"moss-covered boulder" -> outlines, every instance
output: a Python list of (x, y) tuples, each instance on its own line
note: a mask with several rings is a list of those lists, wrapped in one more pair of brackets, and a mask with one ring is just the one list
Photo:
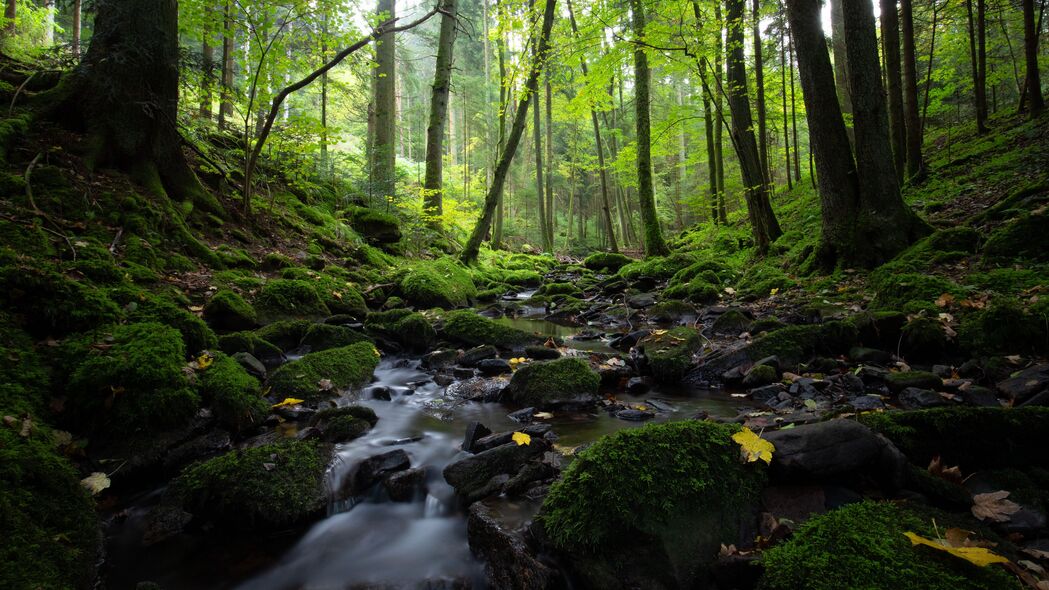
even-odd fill
[(617, 275), (628, 280), (636, 280), (643, 279), (656, 281), (669, 279), (681, 270), (694, 264), (698, 261), (696, 255), (681, 253), (677, 253), (664, 257), (650, 257), (643, 260), (628, 263), (620, 268)]
[(901, 371), (890, 373), (886, 376), (885, 380), (890, 390), (894, 393), (898, 393), (908, 388), (929, 389), (937, 389), (943, 386), (943, 380), (935, 374), (924, 371)]
[(692, 357), (702, 344), (702, 338), (695, 329), (684, 327), (678, 327), (665, 331), (657, 331), (640, 341), (638, 346), (644, 353), (651, 373), (658, 381), (666, 383), (679, 382), (692, 366)]
[(309, 325), (302, 337), (299, 346), (306, 348), (313, 352), (321, 351), (346, 346), (360, 342), (372, 342), (365, 334), (351, 328), (344, 326), (329, 324), (314, 323)]
[(1044, 262), (1049, 261), (1049, 249), (1045, 245), (1046, 235), (1049, 235), (1049, 216), (1042, 212), (1024, 215), (996, 229), (988, 238), (983, 251), (985, 260), (995, 262), (1002, 262), (1020, 259)]
[(601, 271), (614, 273), (619, 271), (622, 267), (635, 261), (629, 257), (619, 253), (605, 252), (597, 252), (584, 259), (583, 264), (585, 268), (595, 271)]
[(299, 399), (312, 400), (329, 397), (337, 390), (342, 390), (361, 386), (369, 382), (379, 359), (379, 354), (373, 345), (367, 341), (347, 346), (308, 354), (299, 359), (283, 365), (270, 376), (268, 383), (274, 394), (280, 398), (290, 397)]
[(705, 587), (704, 570), (716, 558), (720, 545), (738, 543), (742, 536), (741, 523), (750, 519), (765, 480), (763, 464), (741, 462), (739, 445), (730, 439), (740, 426), (697, 421), (686, 421), (625, 430), (604, 437), (580, 453), (547, 495), (539, 517), (551, 542), (570, 557), (566, 560), (589, 588), (680, 588)]
[(266, 325), (255, 331), (254, 335), (286, 352), (297, 349), (305, 336), (314, 323), (308, 320), (281, 320)]
[(170, 300), (157, 296), (153, 296), (124, 294), (120, 300), (127, 307), (134, 310), (129, 313), (129, 320), (135, 322), (157, 322), (176, 329), (181, 335), (188, 354), (195, 355), (202, 351), (212, 349), (217, 346), (217, 337), (208, 325), (199, 317), (189, 311), (178, 306)]
[(426, 317), (419, 313), (404, 309), (395, 309), (384, 312), (370, 313), (364, 323), (367, 330), (400, 344), (409, 350), (420, 351), (427, 351), (431, 349), (437, 338), (437, 333)]
[(434, 261), (418, 263), (403, 276), (399, 285), (401, 294), (406, 301), (420, 309), (435, 308), (452, 309), (468, 305), (471, 299), (476, 296), (476, 288), (468, 270), (455, 260), (443, 258)]
[(211, 363), (200, 375), (198, 380), (203, 399), (211, 408), (216, 419), (227, 428), (236, 433), (244, 432), (261, 424), (268, 412), (269, 404), (261, 397), (261, 389), (259, 381), (253, 377), (234, 359), (222, 353), (216, 353)]
[(370, 243), (381, 245), (398, 242), (402, 236), (398, 220), (395, 216), (373, 209), (362, 207), (352, 207), (345, 212), (345, 216), (353, 229)]
[(257, 314), (254, 308), (237, 293), (227, 289), (217, 291), (204, 307), (204, 318), (213, 329), (223, 331), (232, 331), (247, 330), (255, 327), (257, 320)]
[(94, 504), (68, 461), (56, 454), (50, 436), (39, 430), (27, 437), (20, 436), (19, 430), (0, 424), (0, 520), (3, 524), (3, 541), (0, 545), (0, 588), (91, 588), (99, 557), (100, 533)]
[(305, 524), (324, 515), (328, 500), (325, 473), (333, 455), (333, 449), (330, 445), (304, 441), (290, 440), (237, 451), (188, 467), (171, 485), (169, 498), (197, 517), (215, 522), (226, 528), (253, 530), (272, 530)]
[(45, 365), (43, 356), (34, 349), (32, 339), (24, 332), (13, 326), (5, 314), (0, 314), (0, 358), (5, 359), (0, 365), (0, 414), (16, 416), (28, 414), (33, 415), (44, 415), (47, 409), (51, 382), (51, 373)]
[(184, 369), (186, 365), (185, 347), (180, 334), (171, 327), (156, 323), (137, 323), (115, 328), (110, 338), (83, 351), (83, 359), (72, 373), (67, 388), (69, 399), (64, 416), (77, 428), (97, 431), (102, 437), (183, 426), (194, 416), (199, 406), (199, 397), (190, 387)]
[(118, 321), (122, 315), (121, 309), (101, 290), (82, 282), (73, 280), (38, 265), (20, 264), (0, 267), (0, 306), (17, 314), (18, 319), (28, 332), (37, 337), (52, 335), (57, 336), (94, 329)]
[(535, 294), (538, 296), (546, 296), (552, 298), (569, 296), (576, 297), (582, 295), (582, 290), (576, 284), (568, 282), (550, 283), (544, 285), (537, 290)]
[(720, 297), (721, 289), (704, 277), (697, 277), (685, 283), (678, 284), (668, 287), (662, 294), (665, 298), (674, 299), (682, 299), (701, 304), (708, 304), (716, 302)]
[(858, 417), (860, 421), (888, 438), (916, 465), (925, 468), (934, 456), (940, 455), (946, 465), (960, 465), (964, 473), (985, 469), (1012, 467), (1023, 469), (1034, 467), (1049, 468), (1049, 458), (1044, 452), (1044, 442), (1049, 436), (1049, 407), (1003, 408), (944, 407), (924, 410), (863, 414)]
[(260, 322), (268, 323), (283, 319), (298, 319), (319, 320), (331, 314), (330, 310), (320, 297), (311, 283), (302, 280), (284, 279), (277, 279), (267, 282), (257, 296), (255, 303)]
[(504, 398), (522, 406), (549, 407), (571, 404), (589, 404), (596, 401), (600, 378), (598, 374), (592, 370), (586, 361), (578, 358), (562, 358), (553, 361), (529, 363), (516, 371), (502, 394)]
[(282, 279), (299, 280), (311, 284), (318, 295), (330, 311), (335, 314), (348, 314), (360, 318), (369, 311), (361, 293), (343, 276), (332, 274), (342, 269), (333, 268), (328, 272), (320, 272), (300, 267), (292, 267), (282, 271), (281, 275)]
[(442, 331), (445, 336), (451, 339), (470, 346), (491, 345), (506, 349), (514, 349), (537, 343), (541, 341), (539, 337), (514, 328), (497, 323), (470, 310), (463, 310), (446, 314)]
[(960, 286), (950, 280), (929, 274), (912, 273), (894, 274), (887, 272), (883, 274), (872, 274), (870, 283), (875, 291), (874, 308), (884, 310), (901, 310), (905, 312), (915, 312), (923, 310), (936, 310), (935, 302), (942, 295), (946, 294), (960, 298), (965, 294)]
[(1036, 314), (1025, 311), (1015, 299), (997, 298), (984, 309), (973, 312), (964, 317), (958, 331), (960, 343), (970, 353), (979, 355), (1024, 353), (1049, 350), (1049, 344), (1045, 337), (1046, 319)]
[(357, 438), (368, 432), (378, 421), (378, 417), (372, 409), (365, 406), (351, 405), (325, 409), (319, 412), (311, 419), (311, 424), (321, 430), (323, 439), (328, 442), (337, 443), (346, 442)]
[[(888, 503), (863, 502), (850, 505), (816, 517), (805, 523), (789, 541), (766, 551), (762, 557), (765, 572), (761, 587), (770, 590), (837, 590), (845, 588), (861, 588), (873, 590), (898, 590), (911, 588), (927, 590), (1020, 590), (1020, 584), (1005, 569), (995, 566), (981, 568), (941, 551), (922, 546), (914, 546), (904, 533), (911, 532), (930, 538), (937, 538), (937, 524), (927, 515)], [(939, 531), (941, 535), (948, 525), (941, 520)]]
[(692, 305), (684, 301), (672, 299), (657, 304), (650, 307), (645, 311), (647, 318), (652, 321), (665, 323), (678, 321), (686, 317), (695, 316), (697, 312), (696, 308)]

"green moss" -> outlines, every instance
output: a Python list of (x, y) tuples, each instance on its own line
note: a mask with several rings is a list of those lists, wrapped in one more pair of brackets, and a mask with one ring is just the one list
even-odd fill
[(585, 268), (595, 271), (604, 271), (613, 273), (617, 272), (624, 266), (635, 261), (627, 256), (618, 253), (602, 252), (597, 252), (584, 259), (583, 264)]
[(234, 248), (224, 244), (217, 249), (216, 253), (222, 261), (225, 266), (231, 268), (238, 268), (253, 269), (259, 266), (258, 262), (252, 257), (242, 248)]
[(299, 346), (307, 347), (313, 352), (342, 347), (361, 342), (371, 342), (369, 338), (360, 332), (344, 326), (325, 324), (311, 324), (303, 336)]
[(399, 222), (395, 216), (373, 209), (361, 207), (351, 207), (344, 214), (354, 230), (371, 243), (380, 244), (387, 244), (399, 241), (401, 237)]
[(263, 256), (261, 265), (264, 270), (274, 271), (283, 269), (294, 266), (295, 264), (293, 260), (281, 253), (277, 252), (269, 252)]
[(379, 353), (371, 343), (361, 342), (347, 346), (308, 354), (277, 369), (269, 379), (269, 386), (278, 397), (291, 397), (307, 400), (312, 400), (330, 396), (330, 392), (322, 390), (319, 386), (321, 380), (330, 380), (332, 388), (345, 389), (361, 386), (369, 382), (379, 359)]
[[(697, 421), (685, 421), (625, 430), (601, 438), (590, 447), (580, 452), (559, 481), (554, 484), (544, 502), (540, 517), (552, 541), (560, 548), (585, 552), (601, 552), (607, 544), (629, 544), (637, 541), (637, 535), (660, 536), (697, 516), (714, 516), (715, 542), (736, 538), (736, 519), (758, 500), (765, 477), (761, 466), (740, 462), (739, 447), (731, 438), (739, 426)], [(690, 557), (701, 561), (708, 556), (697, 552)], [(705, 548), (712, 558), (717, 550), (715, 546)]]
[(422, 314), (402, 309), (395, 309), (389, 311), (369, 314), (365, 322), (366, 329), (400, 344), (411, 350), (422, 351), (430, 350), (437, 339), (436, 331), (430, 323)]
[(215, 330), (245, 330), (254, 327), (257, 321), (257, 314), (254, 308), (249, 304), (237, 293), (227, 289), (217, 291), (204, 307), (204, 318)]
[(1049, 431), (1049, 408), (1039, 407), (1004, 409), (992, 408), (946, 407), (914, 411), (864, 414), (859, 417), (860, 421), (890, 439), (916, 466), (925, 467), (934, 455), (941, 455), (946, 464), (962, 466), (963, 472), (968, 473), (982, 469), (1012, 467), (1023, 469), (1034, 467), (1049, 468), (1049, 459), (1042, 450)]
[(0, 314), (0, 358), (5, 359), (0, 365), (0, 410), (3, 414), (16, 416), (25, 414), (40, 415), (44, 414), (51, 381), (49, 372), (45, 366), (43, 360), (33, 347), (32, 339), (24, 332), (13, 326), (5, 315)]
[(924, 371), (903, 371), (891, 373), (885, 378), (886, 383), (892, 391), (897, 393), (907, 388), (932, 389), (939, 389), (942, 385), (942, 379), (936, 375), (932, 373)]
[(257, 337), (276, 346), (281, 350), (287, 352), (298, 348), (313, 323), (307, 320), (282, 320), (264, 326), (254, 332)]
[(768, 264), (750, 266), (737, 283), (737, 289), (741, 295), (750, 298), (766, 297), (776, 292), (784, 291), (798, 284), (779, 268)]
[(691, 254), (678, 253), (663, 257), (652, 257), (639, 261), (629, 263), (620, 268), (617, 275), (628, 280), (635, 280), (641, 278), (647, 278), (657, 280), (664, 280), (669, 279), (683, 269), (697, 262), (697, 257)]
[(189, 386), (185, 372), (185, 347), (179, 333), (172, 328), (158, 323), (147, 322), (116, 327), (104, 347), (94, 346), (83, 352), (85, 357), (72, 373), (67, 390), (69, 401), (63, 415), (78, 427), (87, 430), (98, 429), (104, 436), (177, 427), (189, 421), (195, 414), (199, 405), (199, 397)]
[(325, 441), (338, 443), (353, 440), (365, 434), (377, 423), (378, 419), (374, 411), (365, 406), (344, 406), (324, 410), (318, 413), (311, 423), (322, 427)]
[(446, 314), (443, 329), (443, 334), (454, 340), (473, 346), (489, 344), (508, 349), (516, 348), (539, 342), (540, 338), (515, 328), (499, 324), (482, 316), (471, 310), (463, 310)]
[(419, 308), (428, 308), (439, 307), (445, 309), (452, 309), (468, 305), (470, 301), (476, 294), (476, 288), (467, 269), (456, 261), (448, 258), (443, 258), (427, 263), (418, 263), (405, 274), (400, 283), (400, 291), (406, 301)]
[(737, 335), (743, 332), (749, 331), (753, 322), (748, 316), (738, 309), (729, 309), (717, 317), (711, 326), (715, 334), (726, 334)]
[(129, 315), (129, 320), (136, 322), (156, 322), (175, 328), (181, 334), (187, 353), (194, 354), (217, 347), (217, 338), (214, 333), (202, 319), (190, 312), (177, 306), (168, 300), (157, 296), (140, 296), (134, 303), (134, 310)]
[(17, 314), (26, 330), (35, 336), (60, 335), (90, 330), (119, 320), (123, 313), (104, 291), (66, 277), (41, 266), (28, 264), (0, 267), (0, 306)]
[(676, 321), (686, 316), (693, 316), (697, 314), (696, 308), (690, 304), (679, 300), (669, 300), (657, 304), (647, 309), (646, 314), (649, 319), (653, 321), (666, 322)]
[(703, 339), (695, 329), (683, 327), (677, 327), (665, 332), (655, 333), (642, 340), (639, 344), (644, 353), (653, 376), (660, 382), (669, 383), (679, 382), (692, 365), (692, 356), (700, 347)]
[(316, 320), (322, 319), (332, 314), (311, 283), (302, 280), (277, 279), (267, 282), (257, 296), (255, 303), (260, 320), (267, 323), (282, 319), (302, 318)]
[(521, 287), (534, 287), (538, 286), (542, 283), (543, 277), (539, 272), (532, 270), (510, 270), (497, 268), (489, 270), (483, 273), (483, 281), (490, 287), (497, 285), (511, 285)]
[(715, 302), (720, 298), (721, 289), (702, 277), (697, 277), (686, 283), (674, 285), (669, 287), (663, 291), (662, 296), (671, 299), (683, 299), (701, 304), (707, 304)]
[(39, 224), (23, 225), (3, 219), (0, 222), (0, 248), (9, 249), (14, 256), (47, 257), (55, 255), (55, 251), (47, 235)]
[(596, 396), (601, 378), (590, 367), (586, 361), (578, 358), (561, 358), (554, 361), (530, 363), (518, 369), (514, 374), (504, 393), (514, 402), (523, 406), (544, 407), (555, 401), (577, 397)]
[(908, 321), (902, 329), (902, 340), (900, 344), (904, 356), (913, 361), (932, 361), (939, 360), (947, 350), (949, 343), (945, 329), (941, 322), (933, 318), (918, 316)]
[(379, 419), (374, 410), (366, 406), (356, 405), (349, 405), (332, 408), (328, 408), (320, 411), (314, 416), (313, 422), (318, 422), (343, 417), (351, 417), (365, 422), (371, 426), (376, 425)]
[(28, 438), (20, 437), (17, 431), (4, 425), (0, 427), (0, 521), (4, 526), (3, 541), (0, 545), (0, 588), (47, 589), (86, 588), (91, 586), (99, 555), (100, 533), (93, 503), (70, 464), (55, 453), (52, 441), (42, 437), (40, 431)]
[(983, 254), (986, 261), (998, 262), (1016, 260), (1034, 260), (1042, 262), (1049, 262), (1049, 250), (1045, 246), (1045, 239), (1049, 231), (1049, 217), (1043, 213), (1026, 214), (996, 229), (988, 238), (983, 250)]
[(301, 280), (310, 283), (332, 313), (362, 315), (367, 313), (367, 307), (361, 294), (345, 280), (340, 279), (328, 273), (315, 271), (299, 267), (282, 270), (281, 276), (285, 279)]
[(573, 283), (566, 283), (548, 283), (536, 291), (536, 295), (552, 297), (563, 296), (578, 296), (582, 294), (582, 290)]
[(935, 526), (931, 519), (890, 503), (862, 502), (837, 509), (806, 522), (790, 540), (765, 552), (762, 558), (765, 570), (762, 587), (771, 590), (838, 590), (844, 588), (863, 588), (873, 590), (892, 590), (916, 588), (931, 590), (991, 590), (1020, 589), (1019, 585), (1007, 571), (996, 567), (980, 568), (960, 559), (927, 547), (913, 546), (904, 533), (913, 532), (931, 538), (937, 537)]
[(871, 275), (871, 286), (877, 291), (873, 304), (878, 309), (891, 309), (911, 312), (931, 308), (935, 310), (934, 302), (944, 293), (960, 298), (964, 296), (964, 291), (952, 281), (932, 275), (913, 273), (894, 274), (888, 273), (880, 274), (876, 273)]
[(199, 378), (200, 390), (206, 403), (210, 404), (215, 418), (226, 427), (235, 433), (241, 433), (261, 424), (268, 412), (269, 406), (261, 396), (261, 388), (259, 382), (245, 371), (236, 360), (222, 353), (216, 353), (211, 365), (203, 371)]
[(355, 258), (362, 266), (366, 266), (378, 269), (386, 269), (394, 266), (395, 262), (394, 258), (377, 248), (367, 245), (363, 245), (356, 250), (355, 254)]
[(1024, 353), (1045, 348), (1044, 329), (1044, 321), (1025, 311), (1015, 299), (997, 298), (986, 308), (969, 314), (964, 317), (958, 331), (960, 343), (967, 350), (977, 355)]
[(332, 446), (301, 441), (285, 441), (237, 451), (189, 467), (172, 483), (171, 496), (193, 514), (232, 528), (256, 530), (269, 530), (303, 524), (323, 514), (328, 501), (324, 478), (332, 453)]
[(1024, 291), (1043, 285), (1049, 284), (1049, 269), (1044, 264), (1035, 268), (1001, 268), (968, 275), (965, 280), (965, 284), (976, 288), (988, 290), (1007, 295), (1017, 295)]

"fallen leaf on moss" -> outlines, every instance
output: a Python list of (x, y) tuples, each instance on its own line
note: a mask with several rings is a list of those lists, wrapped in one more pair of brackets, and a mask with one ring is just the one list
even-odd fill
[(941, 456), (935, 455), (926, 470), (934, 476), (952, 483), (959, 485), (963, 484), (963, 477), (959, 466), (947, 467), (942, 461)]
[(272, 406), (273, 409), (284, 407), (289, 407), (294, 406), (300, 404), (304, 402), (304, 400), (293, 398), (286, 398), (281, 402)]
[(215, 359), (209, 354), (204, 354), (199, 357), (196, 360), (198, 368), (202, 370), (206, 369), (212, 365)]
[(1019, 505), (1007, 499), (1010, 492), (1002, 490), (981, 494), (977, 494), (973, 496), (974, 505), (971, 510), (974, 516), (982, 520), (989, 520), (993, 522), (1008, 522), (1011, 515), (1015, 513), (1020, 509)]
[(911, 541), (912, 546), (923, 545), (945, 552), (965, 560), (977, 566), (982, 567), (997, 563), (1008, 563), (1009, 560), (983, 547), (954, 547), (945, 540), (940, 539), (930, 540), (911, 532), (903, 533)]
[(531, 436), (525, 433), (521, 432), (514, 432), (512, 435), (512, 440), (519, 446), (530, 445), (531, 440)]
[(744, 427), (740, 431), (732, 435), (732, 439), (740, 445), (742, 454), (746, 462), (754, 462), (760, 460), (770, 464), (775, 447), (772, 443), (762, 438), (748, 428)]

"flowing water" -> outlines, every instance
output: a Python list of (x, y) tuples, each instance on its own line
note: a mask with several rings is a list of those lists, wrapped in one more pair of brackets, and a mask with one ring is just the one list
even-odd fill
[[(186, 534), (152, 547), (142, 548), (140, 541), (150, 504), (158, 499), (159, 491), (135, 500), (122, 521), (110, 529), (108, 564), (110, 588), (133, 588), (136, 581), (155, 580), (168, 590), (183, 588), (265, 590), (373, 588), (485, 588), (481, 565), (469, 552), (464, 514), (441, 474), (445, 466), (464, 454), (458, 449), (468, 424), (477, 420), (496, 432), (520, 427), (506, 416), (515, 409), (498, 404), (445, 399), (444, 388), (437, 386), (414, 358), (384, 358), (375, 372), (376, 382), (393, 390), (391, 401), (365, 399), (358, 402), (375, 409), (380, 421), (367, 435), (337, 447), (337, 459), (328, 473), (332, 489), (337, 489), (362, 460), (397, 447), (408, 453), (413, 467), (425, 467), (427, 493), (408, 503), (390, 502), (380, 494), (330, 505), (328, 516), (303, 533), (229, 538), (206, 533)], [(619, 402), (646, 404), (661, 410), (651, 422), (686, 419), (703, 410), (713, 415), (736, 415), (736, 403), (727, 393), (658, 389), (640, 396), (619, 395)], [(614, 431), (641, 426), (598, 411), (591, 413), (555, 413), (550, 421), (562, 447), (575, 447)], [(581, 354), (608, 347), (600, 340), (575, 341), (570, 338), (577, 330), (535, 320), (502, 320), (530, 331), (563, 338)], [(537, 507), (507, 503), (507, 521), (526, 522)]]

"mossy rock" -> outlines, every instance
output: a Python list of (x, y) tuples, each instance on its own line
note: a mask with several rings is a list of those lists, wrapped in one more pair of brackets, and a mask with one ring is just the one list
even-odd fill
[(283, 358), (283, 352), (280, 348), (258, 336), (255, 332), (243, 331), (219, 336), (218, 341), (218, 349), (224, 353), (231, 356), (240, 353), (247, 353), (264, 362), (271, 360), (278, 360)]
[(546, 496), (539, 517), (552, 544), (569, 555), (568, 561), (589, 587), (644, 587), (649, 588), (696, 587), (706, 567), (716, 558), (720, 544), (735, 544), (741, 536), (740, 523), (749, 519), (759, 501), (766, 474), (761, 464), (741, 462), (739, 446), (731, 438), (740, 426), (699, 421), (684, 421), (625, 430), (603, 437), (579, 454)]
[(1030, 260), (1042, 262), (1049, 262), (1049, 248), (1046, 248), (1046, 237), (1049, 233), (1049, 217), (1043, 213), (1026, 214), (996, 229), (988, 238), (983, 250), (983, 254), (986, 261), (997, 262), (1005, 262), (1015, 260)]
[(584, 259), (583, 266), (589, 270), (616, 273), (624, 266), (633, 262), (633, 259), (620, 253), (602, 252), (597, 252)]
[(370, 243), (383, 245), (398, 242), (402, 236), (399, 222), (395, 216), (373, 209), (361, 207), (354, 207), (346, 210), (345, 215), (353, 229)]
[(343, 326), (338, 325), (314, 323), (309, 326), (302, 337), (300, 347), (308, 347), (310, 351), (315, 352), (346, 346), (361, 342), (372, 342), (367, 336), (356, 330)]
[(737, 285), (737, 291), (747, 299), (766, 297), (793, 287), (798, 284), (779, 268), (766, 264), (750, 267), (740, 279)]
[(255, 304), (261, 322), (268, 323), (283, 319), (298, 319), (319, 320), (331, 315), (331, 311), (320, 297), (311, 283), (302, 280), (276, 279), (266, 283), (256, 297)]
[(934, 318), (918, 316), (909, 320), (902, 329), (901, 351), (905, 357), (913, 361), (933, 361), (940, 360), (949, 349), (949, 340), (943, 324)]
[(254, 308), (237, 293), (227, 289), (222, 289), (215, 293), (208, 301), (204, 307), (204, 318), (213, 329), (223, 331), (230, 331), (249, 330), (257, 324), (257, 314)]
[(753, 322), (746, 314), (737, 309), (729, 309), (717, 317), (712, 324), (712, 330), (714, 334), (738, 335), (751, 329)]
[(639, 342), (639, 347), (643, 350), (652, 374), (658, 381), (665, 383), (672, 383), (679, 382), (692, 366), (692, 357), (702, 344), (702, 339), (699, 333), (695, 329), (684, 327), (678, 327), (670, 330), (655, 332)]
[(29, 437), (22, 437), (17, 430), (1, 425), (0, 430), (0, 522), (4, 524), (3, 541), (0, 545), (0, 587), (34, 589), (88, 588), (92, 586), (99, 557), (101, 535), (94, 504), (71, 465), (54, 451), (55, 446), (49, 435), (38, 429)]
[(323, 439), (328, 442), (341, 443), (355, 439), (367, 433), (378, 421), (378, 417), (372, 409), (365, 406), (352, 405), (326, 409), (317, 413), (311, 422), (312, 425), (320, 427), (323, 433)]
[(297, 349), (300, 345), (307, 332), (314, 323), (308, 320), (281, 320), (262, 327), (255, 331), (256, 336), (276, 346), (281, 350), (285, 352)]
[(697, 257), (691, 254), (677, 253), (664, 257), (652, 257), (639, 261), (632, 262), (621, 267), (616, 275), (629, 280), (647, 279), (652, 280), (667, 280), (683, 269), (697, 262)]
[(388, 311), (369, 314), (365, 322), (366, 329), (400, 344), (408, 349), (416, 351), (426, 351), (431, 349), (437, 338), (437, 333), (431, 324), (422, 314), (403, 309), (396, 309)]
[(877, 309), (901, 310), (909, 313), (924, 310), (936, 310), (935, 301), (942, 295), (946, 294), (960, 298), (964, 296), (964, 291), (960, 286), (950, 280), (932, 275), (915, 273), (905, 273), (901, 274), (887, 274), (883, 276), (872, 275), (871, 284), (876, 292), (873, 306)]
[(670, 299), (684, 299), (699, 304), (710, 304), (719, 300), (721, 292), (721, 288), (717, 287), (704, 277), (697, 277), (686, 283), (676, 285), (668, 287), (662, 294), (663, 297)]
[(547, 407), (569, 404), (588, 404), (596, 401), (600, 378), (585, 360), (577, 358), (563, 358), (547, 362), (535, 362), (527, 364), (516, 371), (503, 392), (504, 398), (522, 406)]
[(128, 308), (135, 308), (128, 315), (129, 320), (135, 322), (157, 322), (176, 329), (182, 337), (187, 353), (194, 355), (202, 351), (212, 349), (217, 346), (217, 337), (211, 329), (202, 319), (185, 309), (179, 307), (167, 299), (157, 296), (148, 296), (134, 299), (128, 304)]
[(359, 387), (369, 382), (378, 363), (379, 355), (373, 344), (365, 341), (347, 346), (308, 354), (301, 358), (283, 365), (270, 376), (268, 383), (276, 397), (285, 398), (290, 397), (309, 401), (333, 396), (332, 392), (319, 387), (322, 380), (329, 380), (332, 388), (338, 390)]
[(196, 516), (214, 521), (226, 528), (253, 530), (274, 530), (305, 524), (324, 515), (328, 500), (325, 474), (333, 455), (332, 445), (304, 441), (290, 440), (237, 451), (188, 467), (171, 485), (169, 492), (171, 499)]
[(924, 371), (902, 371), (888, 374), (885, 379), (886, 383), (891, 391), (898, 393), (908, 388), (929, 389), (938, 389), (942, 387), (943, 381), (940, 377), (932, 373)]
[(873, 590), (897, 590), (915, 588), (926, 590), (1020, 590), (1020, 584), (1005, 570), (995, 566), (981, 568), (941, 551), (922, 546), (914, 546), (903, 533), (912, 532), (928, 538), (937, 538), (937, 524), (925, 515), (890, 503), (877, 503), (868, 501), (849, 505), (813, 518), (801, 526), (789, 541), (763, 552), (762, 559), (765, 571), (761, 587), (768, 590), (837, 590), (845, 588), (861, 588)]
[(47, 235), (39, 224), (35, 223), (28, 226), (16, 223), (3, 219), (0, 223), (0, 248), (9, 249), (12, 256), (24, 256), (38, 258), (54, 256), (56, 252)]
[(499, 324), (470, 310), (462, 310), (446, 314), (442, 332), (447, 337), (467, 345), (475, 346), (489, 344), (505, 349), (514, 349), (541, 342), (541, 338), (518, 329)]
[(118, 321), (122, 316), (122, 311), (108, 296), (104, 291), (71, 279), (38, 265), (19, 265), (0, 267), (0, 306), (17, 314), (26, 330), (36, 337), (51, 335), (58, 336), (91, 330)]
[(938, 454), (947, 465), (960, 465), (964, 473), (985, 469), (1012, 467), (1022, 469), (1034, 467), (1049, 468), (1049, 459), (1043, 451), (1046, 438), (1049, 434), (1049, 407), (1005, 408), (944, 407), (924, 410), (861, 414), (860, 421), (888, 438), (916, 465), (923, 468)]
[(984, 309), (973, 312), (964, 317), (958, 331), (960, 341), (963, 347), (971, 353), (979, 355), (1024, 353), (1049, 350), (1049, 345), (1045, 338), (1046, 320), (1036, 314), (1026, 312), (1015, 299), (997, 298)]
[(573, 283), (563, 282), (565, 283), (549, 283), (543, 286), (536, 291), (536, 295), (549, 297), (568, 296), (578, 296), (582, 295), (582, 290)]
[(863, 346), (877, 348), (885, 350), (894, 350), (900, 343), (903, 327), (910, 321), (905, 313), (894, 311), (870, 311), (857, 314), (850, 318), (858, 329), (859, 339)]
[(34, 348), (32, 339), (26, 333), (10, 324), (5, 315), (0, 313), (0, 356), (4, 361), (0, 366), (0, 414), (16, 416), (27, 414), (34, 415), (44, 415), (47, 409), (47, 403), (50, 392), (51, 374), (42, 357)]
[(649, 320), (657, 322), (671, 322), (678, 321), (687, 316), (695, 316), (697, 312), (696, 308), (692, 305), (684, 301), (678, 300), (667, 300), (652, 306), (646, 310), (646, 314)]
[(476, 288), (467, 269), (454, 260), (445, 258), (426, 263), (418, 263), (405, 274), (399, 285), (401, 294), (406, 301), (420, 309), (434, 308), (451, 309), (466, 306), (476, 294)]
[(285, 279), (300, 280), (311, 284), (329, 310), (336, 314), (348, 314), (360, 317), (367, 313), (367, 306), (360, 292), (346, 281), (326, 272), (319, 272), (299, 267), (294, 267), (283, 270), (281, 276)]
[(173, 328), (158, 323), (148, 322), (116, 327), (103, 347), (92, 346), (82, 352), (83, 359), (72, 373), (67, 390), (69, 400), (64, 415), (80, 430), (95, 430), (106, 436), (179, 427), (188, 422), (196, 413), (199, 406), (199, 396), (190, 388), (184, 369), (186, 365), (185, 347), (180, 334)]
[(264, 270), (273, 271), (295, 266), (295, 262), (290, 258), (278, 252), (270, 252), (265, 254), (262, 260), (261, 265)]
[(784, 366), (794, 366), (806, 361), (816, 354), (831, 355), (845, 354), (859, 342), (859, 332), (854, 323), (848, 320), (838, 320), (819, 324), (789, 326), (766, 333), (755, 340), (749, 347), (749, 357), (753, 360), (776, 355)]
[(242, 433), (260, 425), (266, 417), (270, 406), (261, 396), (261, 387), (259, 381), (247, 373), (245, 369), (234, 359), (222, 353), (216, 353), (210, 366), (201, 373), (198, 380), (204, 401), (209, 404), (215, 417), (221, 424), (235, 433)]

